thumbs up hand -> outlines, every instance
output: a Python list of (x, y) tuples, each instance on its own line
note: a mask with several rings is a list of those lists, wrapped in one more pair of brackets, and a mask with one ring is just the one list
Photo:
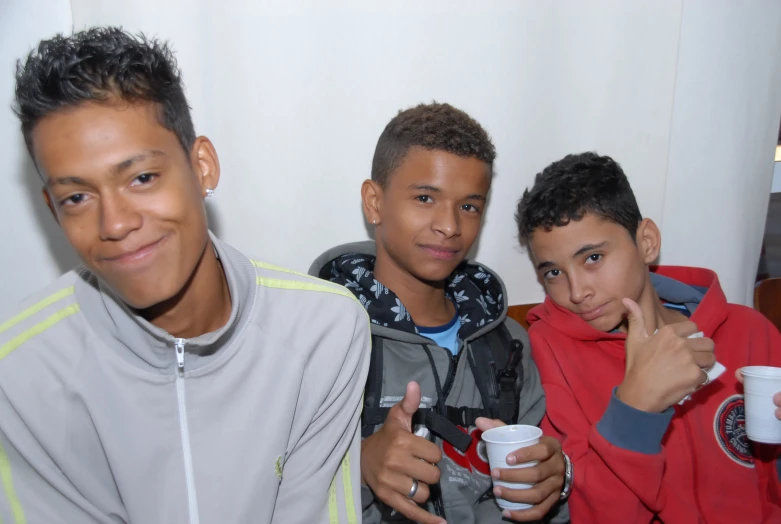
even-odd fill
[(428, 500), (430, 493), (428, 486), (439, 481), (440, 471), (436, 465), (442, 458), (441, 451), (437, 445), (412, 433), (412, 417), (419, 408), (421, 397), (420, 387), (416, 382), (410, 382), (407, 386), (404, 398), (391, 408), (382, 427), (375, 433), (362, 441), (361, 456), (361, 469), (362, 481), (371, 488), (376, 497), (411, 520), (423, 524), (445, 524), (444, 520), (427, 512), (418, 505)]
[(409, 382), (406, 389), (405, 395), (402, 400), (391, 408), (386, 418), (385, 426), (390, 425), (404, 430), (409, 433), (412, 433), (412, 418), (419, 408), (421, 399), (421, 395), (420, 386), (415, 382)]
[(628, 311), (628, 330), (625, 344), (626, 358), (624, 379), (616, 392), (617, 398), (626, 404), (643, 411), (660, 413), (681, 400), (704, 384), (708, 375), (703, 371), (710, 368), (715, 362), (713, 340), (706, 338), (686, 338), (698, 331), (697, 325), (689, 321), (666, 325), (653, 335), (649, 335), (642, 312), (637, 304), (628, 298), (623, 301)]

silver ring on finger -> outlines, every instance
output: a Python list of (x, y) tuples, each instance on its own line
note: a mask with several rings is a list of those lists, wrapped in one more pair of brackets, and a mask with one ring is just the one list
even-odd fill
[(710, 382), (710, 376), (706, 370), (705, 369), (701, 369), (702, 372), (704, 373), (705, 377), (704, 381), (696, 388), (698, 389), (706, 385)]
[(412, 479), (412, 485), (409, 492), (407, 496), (408, 499), (412, 499), (416, 494), (418, 490), (419, 485), (419, 481), (416, 479)]

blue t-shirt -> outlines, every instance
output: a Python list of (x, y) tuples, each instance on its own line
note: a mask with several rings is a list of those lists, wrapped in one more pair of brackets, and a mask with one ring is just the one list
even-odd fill
[(419, 334), (432, 340), (439, 346), (447, 349), (455, 355), (459, 352), (460, 341), (458, 337), (458, 333), (461, 325), (458, 313), (456, 313), (452, 319), (445, 325), (434, 327), (426, 327), (416, 326)]
[(675, 304), (667, 302), (663, 302), (663, 306), (668, 309), (677, 311), (690, 318), (692, 313), (686, 305), (680, 304)]

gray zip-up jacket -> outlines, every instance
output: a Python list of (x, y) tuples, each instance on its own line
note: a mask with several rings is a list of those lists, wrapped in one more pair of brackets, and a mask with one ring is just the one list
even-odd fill
[[(421, 408), (428, 408), (436, 404), (438, 399), (435, 375), (424, 346), (428, 346), (434, 361), (440, 385), (447, 389), (443, 392), (448, 406), (482, 408), (482, 399), (466, 357), (475, 341), (504, 324), (513, 338), (522, 341), (524, 378), (520, 395), (518, 423), (538, 426), (544, 414), (545, 400), (538, 371), (531, 357), (528, 335), (518, 323), (506, 317), (507, 307), (504, 284), (495, 273), (484, 266), (470, 262), (462, 264), (449, 279), (447, 293), (456, 305), (462, 326), (459, 332), (460, 350), (455, 358), (448, 349), (436, 346), (432, 340), (420, 335), (405, 308), (393, 292), (374, 279), (373, 274), (376, 249), (374, 242), (368, 241), (337, 246), (322, 255), (311, 265), (310, 274), (341, 284), (354, 293), (370, 314), (372, 334), (383, 340), (383, 375), (380, 407), (391, 407), (403, 398), (407, 383), (414, 380), (420, 384), (422, 396)], [(473, 443), (464, 455), (448, 444), (436, 438), (443, 451), (443, 458), (438, 465), (441, 471), (441, 495), (447, 521), (458, 524), (505, 524), (501, 511), (491, 496), (492, 481), (483, 445), (473, 427), (463, 429), (473, 435)], [(370, 524), (406, 522), (397, 514), (391, 521), (387, 510), (383, 510), (368, 487), (362, 486), (363, 524)], [(569, 523), (568, 505), (562, 503), (551, 511), (546, 522)], [(433, 505), (429, 502), (426, 509), (433, 513)]]
[(368, 369), (370, 340), (367, 315), (352, 296), (339, 286), (249, 259), (231, 247), (212, 238), (224, 269), (233, 303), (229, 322), (219, 330), (189, 340), (177, 339), (135, 315), (84, 269), (71, 271), (0, 320), (0, 522), (18, 524), (132, 523), (136, 524), (355, 523), (360, 516), (359, 425), (360, 403)]

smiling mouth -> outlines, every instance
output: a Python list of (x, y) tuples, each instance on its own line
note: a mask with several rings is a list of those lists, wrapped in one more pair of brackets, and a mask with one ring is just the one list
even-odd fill
[(451, 260), (457, 257), (460, 251), (460, 250), (455, 249), (429, 245), (420, 245), (431, 257), (443, 260)]
[(168, 237), (166, 235), (156, 241), (146, 245), (142, 246), (137, 249), (130, 251), (111, 257), (105, 258), (104, 260), (110, 263), (122, 265), (131, 265), (135, 263), (141, 262), (151, 257), (158, 249)]

